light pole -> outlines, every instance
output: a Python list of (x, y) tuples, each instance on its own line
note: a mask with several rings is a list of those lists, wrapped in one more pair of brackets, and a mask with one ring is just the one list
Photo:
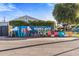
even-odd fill
[(6, 20), (5, 15), (3, 18), (3, 22), (7, 22), (4, 20)]

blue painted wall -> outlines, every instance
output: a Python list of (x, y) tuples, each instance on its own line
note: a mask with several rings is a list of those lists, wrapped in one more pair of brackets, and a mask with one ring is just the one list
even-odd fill
[[(15, 32), (15, 36), (18, 37), (23, 37), (34, 36), (32, 35), (36, 36), (34, 35), (40, 35), (42, 33), (44, 33), (48, 31), (53, 29), (54, 28), (50, 26), (15, 26), (19, 28), (18, 29), (17, 31), (13, 31)], [(40, 33), (40, 34), (38, 33), (39, 31)], [(27, 28), (29, 27), (30, 29)], [(42, 34), (42, 35), (43, 35), (44, 34)]]

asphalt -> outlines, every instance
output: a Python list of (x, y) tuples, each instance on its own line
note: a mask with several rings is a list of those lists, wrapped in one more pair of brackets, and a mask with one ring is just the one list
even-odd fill
[[(7, 49), (8, 50), (16, 49), (26, 47), (30, 47), (42, 45), (49, 44), (53, 44), (57, 43), (66, 42), (78, 40), (78, 38), (73, 38), (70, 37), (66, 38), (27, 38), (29, 39), (25, 38), (5, 38), (1, 39), (0, 37), (1, 42), (0, 40), (0, 50), (3, 51)], [(8, 39), (9, 39), (9, 40), (8, 41)], [(17, 40), (16, 41), (16, 39), (17, 39)]]
[[(21, 50), (22, 49), (28, 48), (30, 50), (30, 48), (38, 49), (39, 51), (38, 52), (37, 54), (34, 54), (34, 55), (39, 55), (38, 53), (39, 53), (40, 50), (39, 50), (41, 48), (41, 46), (46, 46), (45, 48), (47, 48), (49, 50), (49, 47), (50, 45), (58, 44), (61, 45), (61, 43), (74, 42), (74, 41), (79, 41), (79, 39), (74, 37), (72, 38), (72, 37), (67, 37), (67, 38), (66, 37), (65, 38), (19, 38), (19, 39), (18, 38), (14, 38), (14, 39), (13, 38), (9, 38), (9, 41), (8, 38), (5, 38), (5, 39), (3, 38), (3, 40), (1, 40), (1, 38), (0, 39), (1, 41), (0, 41), (0, 52), (1, 54), (0, 55), (5, 55), (5, 54), (7, 55), (6, 53), (3, 54), (3, 52), (15, 51), (16, 50), (16, 53), (20, 49)], [(56, 51), (55, 54), (52, 55), (56, 56), (68, 51), (73, 50), (73, 49), (71, 49), (66, 51), (63, 51), (59, 53), (59, 52), (57, 53)], [(74, 48), (74, 49), (77, 49), (78, 47), (77, 48)], [(17, 39), (17, 40), (14, 40), (14, 39)], [(46, 45), (49, 45), (49, 46), (46, 46)], [(41, 54), (40, 55), (42, 55), (43, 53)], [(21, 41), (20, 39), (22, 39)], [(28, 55), (30, 55), (29, 53)], [(45, 56), (46, 54), (44, 54)], [(16, 54), (13, 54), (16, 55)], [(27, 54), (24, 54), (27, 55)], [(36, 47), (38, 47), (36, 48)], [(6, 39), (7, 39), (7, 40)], [(40, 48), (39, 48), (40, 47)], [(48, 47), (48, 48), (47, 47)], [(39, 48), (39, 49), (38, 49)], [(58, 48), (59, 49), (59, 48)], [(27, 50), (26, 50), (27, 51)], [(19, 54), (18, 54), (19, 55)], [(48, 55), (48, 54), (47, 55)]]

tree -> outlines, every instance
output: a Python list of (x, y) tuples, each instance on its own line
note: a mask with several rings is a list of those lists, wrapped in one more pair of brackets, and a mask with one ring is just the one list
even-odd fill
[(30, 25), (35, 26), (54, 26), (54, 22), (52, 21), (47, 21), (39, 20), (31, 21), (30, 19), (29, 23)]
[(9, 24), (13, 26), (52, 26), (53, 27), (54, 26), (54, 22), (53, 21), (49, 21), (37, 20), (32, 20), (34, 21), (30, 20), (29, 19), (28, 23), (20, 20), (15, 20), (17, 21), (10, 21)]
[(79, 9), (79, 5), (78, 4), (70, 3), (63, 3), (59, 4), (56, 4), (53, 12), (53, 15), (58, 22), (59, 23), (70, 23), (74, 24), (75, 23), (76, 15), (77, 17), (77, 12)]
[(15, 20), (9, 22), (9, 24), (13, 26), (28, 26), (29, 24), (29, 23), (22, 21), (18, 20), (14, 21)]
[(79, 24), (79, 18), (77, 18), (75, 19), (76, 25)]

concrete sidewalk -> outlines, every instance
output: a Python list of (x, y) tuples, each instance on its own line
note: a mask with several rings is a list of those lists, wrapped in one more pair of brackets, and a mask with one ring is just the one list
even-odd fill
[[(68, 41), (75, 41), (75, 40), (78, 40), (78, 38), (67, 37), (67, 38), (28, 38), (28, 39), (26, 39), (24, 38), (23, 40), (18, 40), (18, 37), (17, 40), (9, 40), (10, 41), (2, 40), (0, 41), (0, 51), (7, 51), (7, 50), (12, 50), (12, 49), (19, 49), (19, 48), (22, 48), (26, 46), (26, 47), (34, 47), (34, 46), (45, 45), (45, 44), (55, 44), (55, 43), (68, 42)], [(12, 39), (12, 38), (9, 38), (9, 39)], [(8, 38), (7, 38), (8, 39)], [(24, 40), (25, 39), (25, 40)]]

